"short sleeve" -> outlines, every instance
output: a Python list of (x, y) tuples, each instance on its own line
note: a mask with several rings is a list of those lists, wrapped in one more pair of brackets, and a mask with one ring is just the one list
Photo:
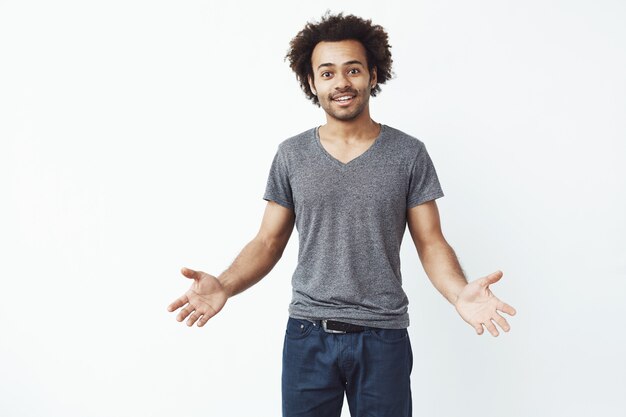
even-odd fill
[(269, 172), (265, 192), (263, 199), (268, 201), (271, 200), (281, 205), (294, 210), (294, 207), (292, 193), (287, 165), (280, 145), (275, 155)]
[(424, 144), (422, 142), (420, 148), (416, 156), (410, 172), (409, 184), (407, 196), (407, 208), (411, 208), (418, 205), (444, 196), (434, 165), (430, 157)]

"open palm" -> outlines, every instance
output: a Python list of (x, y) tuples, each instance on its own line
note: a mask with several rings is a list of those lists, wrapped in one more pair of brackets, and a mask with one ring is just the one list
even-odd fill
[(176, 318), (180, 322), (189, 317), (187, 321), (187, 326), (192, 326), (197, 320), (199, 328), (207, 323), (209, 319), (215, 315), (222, 309), (226, 302), (228, 297), (220, 281), (215, 277), (204, 272), (192, 270), (188, 268), (182, 268), (181, 273), (186, 277), (193, 280), (191, 287), (187, 292), (173, 302), (168, 307), (168, 311), (172, 312), (183, 306)]
[(498, 299), (489, 289), (489, 285), (498, 281), (503, 275), (502, 271), (497, 271), (489, 275), (471, 282), (466, 285), (459, 295), (455, 305), (457, 311), (465, 321), (474, 327), (478, 335), (483, 334), (483, 324), (495, 338), (500, 334), (492, 321), (493, 320), (506, 332), (510, 331), (510, 326), (504, 317), (499, 314), (497, 310), (504, 312), (512, 316), (516, 314), (516, 310), (511, 306)]

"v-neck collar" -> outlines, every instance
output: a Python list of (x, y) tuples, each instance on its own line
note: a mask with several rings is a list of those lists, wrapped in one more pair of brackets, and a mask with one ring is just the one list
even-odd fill
[(386, 127), (384, 124), (380, 123), (380, 130), (379, 134), (371, 145), (363, 152), (359, 155), (349, 161), (345, 163), (337, 159), (326, 150), (321, 143), (321, 140), (319, 134), (319, 126), (314, 128), (313, 131), (314, 139), (318, 147), (325, 156), (333, 163), (338, 166), (342, 168), (346, 168), (353, 165), (359, 161), (366, 159), (369, 154), (376, 148), (381, 141), (383, 137)]

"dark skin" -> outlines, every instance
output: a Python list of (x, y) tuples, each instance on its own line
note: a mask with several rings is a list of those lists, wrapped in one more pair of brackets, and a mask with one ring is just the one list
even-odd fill
[[(358, 41), (348, 40), (336, 42), (320, 42), (315, 46), (312, 57), (313, 77), (308, 81), (326, 114), (326, 124), (319, 128), (320, 138), (325, 149), (338, 160), (345, 163), (365, 152), (380, 133), (380, 125), (370, 118), (369, 103), (370, 91), (376, 84), (376, 68), (369, 71), (364, 47)], [(500, 280), (504, 273), (499, 270), (468, 283), (453, 250), (444, 237), (441, 228), (438, 208), (436, 201), (432, 200), (407, 210), (407, 223), (420, 260), (431, 283), (455, 308), (459, 315), (481, 335), (485, 328), (495, 337), (499, 335), (496, 324), (507, 333), (511, 327), (500, 312), (516, 315), (515, 309), (499, 299), (492, 293), (490, 286)], [(183, 268), (182, 274), (193, 281), (190, 289), (167, 307), (169, 312), (182, 308), (177, 315), (178, 322), (187, 319), (187, 326), (197, 325), (202, 327), (223, 308), (228, 299), (250, 287), (268, 274), (281, 257), (295, 225), (295, 212), (269, 200), (257, 236), (247, 244), (231, 266), (218, 277), (199, 271)]]

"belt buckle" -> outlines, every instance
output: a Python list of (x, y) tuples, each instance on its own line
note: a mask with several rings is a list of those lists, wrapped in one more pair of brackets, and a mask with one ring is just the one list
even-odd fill
[(329, 320), (321, 320), (322, 322), (322, 326), (324, 331), (328, 333), (343, 334), (348, 333), (345, 331), (328, 329), (327, 326), (327, 321)]

